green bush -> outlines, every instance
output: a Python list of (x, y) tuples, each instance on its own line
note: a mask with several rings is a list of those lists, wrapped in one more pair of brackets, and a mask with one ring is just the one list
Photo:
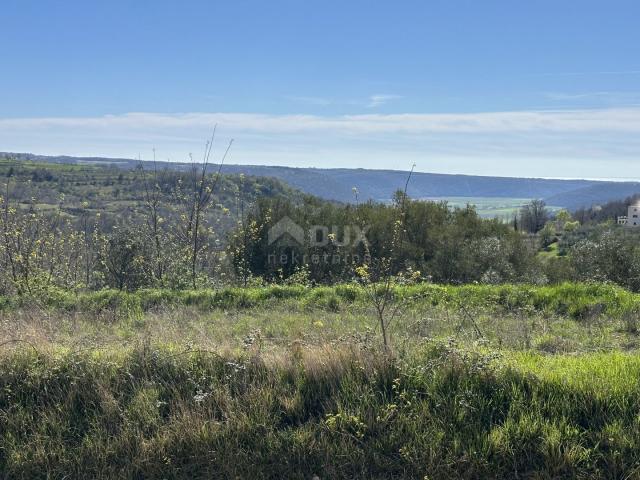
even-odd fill
[(105, 290), (97, 292), (79, 296), (76, 303), (72, 306), (74, 310), (109, 319), (115, 322), (120, 321), (137, 320), (141, 318), (143, 313), (141, 298), (140, 294), (117, 290)]
[(334, 289), (329, 287), (319, 287), (313, 289), (302, 301), (303, 308), (310, 309), (316, 308), (329, 311), (336, 312), (340, 310), (340, 297), (336, 294)]
[[(41, 307), (98, 314), (112, 312), (117, 317), (137, 317), (142, 312), (165, 306), (191, 306), (204, 311), (215, 309), (239, 309), (263, 307), (279, 304), (290, 305), (294, 308), (316, 308), (333, 311), (350, 304), (362, 305), (367, 303), (367, 296), (362, 287), (355, 284), (343, 284), (334, 286), (308, 287), (297, 285), (274, 285), (242, 288), (230, 287), (217, 290), (187, 290), (143, 289), (136, 292), (122, 292), (118, 290), (106, 290), (76, 294), (60, 290), (43, 299), (35, 300)], [(525, 284), (444, 286), (426, 283), (395, 287), (394, 293), (397, 300), (406, 304), (438, 306), (457, 310), (463, 306), (488, 312), (517, 314), (525, 312), (537, 312), (544, 315), (566, 316), (581, 321), (602, 316), (621, 318), (629, 312), (636, 312), (640, 307), (640, 296), (615, 285), (599, 283), (566, 283), (550, 286), (534, 286)], [(0, 310), (21, 306), (28, 306), (34, 301), (27, 297), (0, 297)]]
[(5, 296), (0, 296), (0, 310), (4, 310), (9, 308), (11, 304), (10, 298)]

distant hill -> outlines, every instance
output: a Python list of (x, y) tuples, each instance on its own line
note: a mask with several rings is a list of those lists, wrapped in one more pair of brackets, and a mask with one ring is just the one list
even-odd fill
[(606, 203), (620, 200), (640, 193), (639, 183), (635, 182), (599, 182), (585, 187), (551, 196), (545, 199), (549, 205), (558, 205), (573, 210), (580, 208), (606, 204)]
[[(77, 220), (90, 218), (89, 225), (97, 222), (99, 213), (101, 226), (107, 231), (120, 221), (138, 218), (141, 213), (147, 210), (145, 199), (145, 190), (151, 180), (151, 172), (144, 176), (132, 168), (121, 168), (127, 163), (119, 163), (117, 167), (109, 162), (47, 162), (39, 158), (14, 160), (0, 155), (0, 196), (5, 196), (4, 184), (8, 185), (10, 201), (27, 208), (35, 201), (39, 209), (60, 212), (64, 218)], [(237, 226), (238, 196), (240, 192), (246, 205), (254, 204), (258, 198), (287, 198), (296, 203), (308, 195), (293, 188), (277, 178), (248, 176), (241, 180), (239, 175), (223, 174), (217, 183), (212, 195), (212, 204), (216, 207), (208, 209), (206, 215), (215, 227), (216, 234), (223, 238), (227, 231)], [(162, 170), (157, 177), (161, 216), (172, 215), (171, 206), (177, 206), (174, 193), (179, 182), (189, 178), (177, 170)]]
[[(640, 193), (640, 182), (611, 182), (603, 181), (500, 177), (423, 173), (414, 173), (408, 188), (409, 196), (416, 198), (449, 197), (535, 198), (543, 199), (550, 205), (572, 209), (600, 204)], [(224, 165), (223, 172), (230, 174), (244, 173), (251, 176), (274, 177), (287, 183), (293, 187), (325, 199), (349, 202), (354, 201), (353, 188), (357, 187), (360, 200), (374, 199), (382, 201), (390, 199), (394, 191), (403, 188), (407, 177), (407, 172), (396, 170), (382, 170), (335, 168), (331, 169), (249, 165)], [(28, 154), (0, 153), (0, 157), (10, 157), (23, 160), (83, 164), (105, 164), (127, 169), (133, 168), (140, 162), (130, 159), (118, 159), (94, 157), (46, 156)], [(181, 163), (159, 162), (164, 167), (177, 170), (185, 170), (189, 164)]]
[[(330, 198), (342, 201), (353, 201), (353, 187), (357, 188), (361, 199), (388, 200), (395, 191), (404, 188), (408, 173), (403, 171), (391, 170), (298, 168), (230, 165), (224, 170), (231, 173), (243, 172), (261, 176), (275, 176), (295, 187), (323, 198)], [(423, 173), (412, 174), (407, 193), (413, 198), (436, 197), (471, 197), (542, 198), (590, 186), (591, 182), (579, 180), (564, 181), (560, 180), (528, 179)]]

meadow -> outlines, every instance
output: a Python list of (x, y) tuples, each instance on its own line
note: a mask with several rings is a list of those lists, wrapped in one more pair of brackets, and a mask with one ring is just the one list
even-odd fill
[[(473, 205), (480, 217), (487, 218), (497, 218), (508, 222), (513, 220), (514, 216), (520, 212), (521, 208), (530, 202), (531, 198), (493, 197), (461, 197), (428, 197), (427, 199), (433, 201), (445, 201), (453, 208), (463, 208), (469, 205)], [(559, 211), (561, 207), (550, 205), (546, 207), (553, 212)]]
[(395, 287), (394, 296), (399, 312), (391, 325), (392, 351), (384, 351), (366, 290), (352, 283), (323, 288), (285, 285), (194, 291), (146, 290), (130, 293), (110, 290), (79, 294), (62, 293), (38, 300), (0, 299), (0, 470), (6, 478), (304, 478), (500, 478), (637, 478), (640, 461), (640, 371), (638, 325), (640, 296), (613, 285), (568, 283), (556, 286), (492, 285), (444, 286), (425, 284)]

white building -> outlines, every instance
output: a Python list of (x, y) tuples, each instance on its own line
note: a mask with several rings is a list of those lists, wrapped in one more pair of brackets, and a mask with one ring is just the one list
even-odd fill
[(628, 207), (628, 212), (627, 216), (618, 217), (618, 225), (625, 225), (629, 227), (640, 227), (640, 205), (633, 205)]

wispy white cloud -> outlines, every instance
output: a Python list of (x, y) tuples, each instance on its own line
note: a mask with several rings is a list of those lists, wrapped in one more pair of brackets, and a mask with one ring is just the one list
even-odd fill
[(553, 100), (577, 100), (584, 99), (601, 98), (605, 98), (617, 95), (617, 92), (600, 91), (598, 92), (589, 92), (573, 94), (569, 93), (553, 92), (548, 92), (544, 94), (546, 98)]
[(393, 100), (400, 99), (403, 97), (395, 94), (374, 94), (369, 97), (369, 102), (367, 103), (367, 107), (372, 108), (378, 107), (383, 105)]
[(640, 132), (640, 108), (617, 108), (611, 109), (518, 111), (508, 112), (415, 114), (416, 113), (343, 115), (337, 116), (303, 115), (280, 115), (249, 113), (131, 113), (89, 117), (0, 118), (0, 130), (5, 134), (10, 131), (41, 131), (49, 129), (65, 129), (71, 134), (75, 128), (97, 133), (156, 132), (164, 134), (168, 132), (187, 132), (191, 129), (207, 127), (218, 124), (231, 131), (246, 131), (266, 133), (295, 133), (333, 130), (355, 134), (388, 133), (420, 134), (437, 132), (443, 133), (576, 132), (611, 131), (628, 132)]
[(156, 147), (161, 159), (186, 160), (188, 152), (199, 153), (214, 124), (218, 124), (221, 143), (235, 137), (231, 160), (236, 163), (281, 164), (296, 166), (345, 166), (379, 168), (396, 168), (400, 165), (418, 163), (418, 170), (503, 175), (610, 177), (635, 172), (640, 153), (640, 108), (612, 108), (607, 109), (428, 114), (371, 114), (326, 116), (316, 115), (278, 115), (251, 113), (133, 113), (90, 117), (0, 118), (0, 150), (54, 154), (135, 157)]
[(313, 106), (327, 106), (331, 105), (338, 106), (344, 106), (374, 108), (381, 106), (395, 100), (403, 98), (401, 95), (393, 94), (374, 94), (364, 98), (337, 99), (315, 96), (293, 95), (288, 95), (283, 98), (298, 103)]
[(576, 93), (558, 92), (547, 92), (543, 94), (545, 98), (555, 101), (575, 103), (595, 105), (593, 104), (607, 105), (610, 107), (618, 106), (619, 107), (631, 107), (640, 102), (640, 92), (636, 91), (593, 91), (591, 92), (580, 92)]

